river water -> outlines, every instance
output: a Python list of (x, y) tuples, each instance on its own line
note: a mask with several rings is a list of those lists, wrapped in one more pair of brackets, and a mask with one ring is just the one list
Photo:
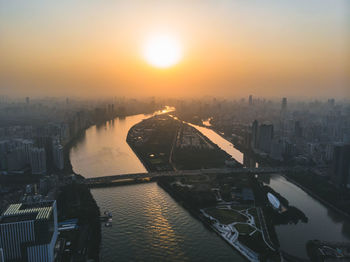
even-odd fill
[[(203, 226), (201, 222), (195, 219), (155, 183), (93, 189), (92, 193), (102, 211), (107, 210), (113, 212), (113, 227), (102, 228), (102, 236), (101, 257), (102, 261), (244, 261), (242, 257), (215, 234)], [(126, 142), (126, 137), (129, 129), (142, 120), (151, 116), (141, 114), (113, 120), (99, 127), (94, 126), (85, 131), (85, 136), (71, 149), (70, 156), (74, 171), (86, 177), (93, 177), (126, 173), (145, 172), (146, 170)], [(308, 218), (308, 223), (302, 223), (277, 226), (276, 230), (282, 249), (287, 252), (303, 258), (307, 257), (305, 247), (307, 240), (318, 239), (332, 241), (350, 241), (350, 223), (341, 216), (333, 212), (280, 175), (274, 174), (264, 177), (264, 181), (283, 196), (289, 200), (290, 204), (298, 208), (305, 213)], [(200, 131), (239, 162), (243, 163), (243, 154), (232, 146), (233, 145), (209, 128), (194, 126)]]
[[(162, 189), (155, 183), (143, 184), (94, 189), (92, 193), (102, 212), (109, 209), (113, 214), (113, 227), (102, 227), (101, 262), (125, 261), (244, 261), (244, 259), (231, 247), (222, 240), (212, 231), (204, 227), (202, 223), (194, 218)], [(147, 171), (125, 141), (129, 128), (151, 115), (142, 115), (128, 116), (122, 119), (118, 118), (99, 127), (93, 126), (86, 130), (84, 137), (71, 149), (70, 156), (74, 171), (86, 177), (92, 177), (116, 174), (143, 172)]]

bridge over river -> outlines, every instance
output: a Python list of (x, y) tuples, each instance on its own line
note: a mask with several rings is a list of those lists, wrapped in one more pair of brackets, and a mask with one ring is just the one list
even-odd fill
[(198, 175), (202, 174), (203, 175), (230, 174), (256, 174), (279, 173), (300, 170), (300, 167), (295, 168), (287, 167), (260, 167), (256, 168), (213, 168), (209, 169), (187, 170), (165, 171), (140, 173), (122, 174), (106, 176), (87, 178), (84, 180), (85, 184), (90, 185), (102, 184), (111, 183), (123, 180), (134, 180), (146, 178), (155, 178), (169, 176), (179, 176)]

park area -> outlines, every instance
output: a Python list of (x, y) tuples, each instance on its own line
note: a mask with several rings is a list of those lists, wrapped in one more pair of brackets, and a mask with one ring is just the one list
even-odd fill
[(224, 225), (230, 224), (236, 222), (245, 222), (247, 221), (247, 217), (234, 210), (228, 209), (210, 208), (205, 209), (205, 211), (207, 214), (217, 219), (221, 224), (226, 224)]

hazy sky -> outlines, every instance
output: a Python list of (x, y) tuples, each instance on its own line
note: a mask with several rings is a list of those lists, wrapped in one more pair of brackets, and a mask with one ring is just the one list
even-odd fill
[[(76, 1), (0, 0), (0, 94), (29, 95), (79, 95), (83, 96), (114, 95), (140, 96), (144, 95), (185, 96), (207, 95), (226, 96), (244, 96), (250, 94), (261, 96), (297, 96), (350, 97), (350, 0), (282, 0), (178, 1), (86, 0)], [(183, 50), (183, 59), (175, 66), (165, 69), (154, 68), (144, 60), (142, 49), (149, 38), (160, 33), (170, 34), (177, 39)]]

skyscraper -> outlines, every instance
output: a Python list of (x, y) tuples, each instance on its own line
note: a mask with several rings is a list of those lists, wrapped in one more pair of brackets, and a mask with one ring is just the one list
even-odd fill
[(23, 140), (22, 142), (24, 147), (25, 159), (26, 163), (30, 163), (30, 159), (31, 151), (34, 145), (34, 142), (31, 140)]
[(249, 104), (250, 106), (253, 105), (253, 99), (252, 95), (249, 95)]
[(31, 163), (32, 174), (45, 174), (46, 172), (46, 156), (45, 149), (43, 148), (33, 148), (31, 151), (30, 163)]
[(281, 109), (283, 113), (285, 113), (287, 109), (287, 99), (285, 96), (282, 100), (282, 102)]
[(302, 128), (300, 122), (301, 121), (296, 121), (294, 127), (294, 131), (295, 137), (300, 138), (302, 137)]
[(350, 144), (345, 144), (347, 145), (342, 144), (344, 145), (338, 145), (334, 146), (333, 162), (332, 167), (332, 182), (339, 187), (350, 187)]
[(258, 132), (259, 130), (258, 125), (258, 121), (256, 120), (255, 119), (252, 125), (252, 147), (253, 149), (257, 149), (258, 147)]
[(51, 262), (54, 261), (54, 248), (57, 238), (58, 233), (57, 224), (57, 214), (56, 201), (45, 201), (31, 204), (12, 204), (3, 212), (0, 218), (0, 256), (3, 255), (5, 261)]
[(52, 152), (53, 154), (53, 161), (54, 165), (57, 169), (62, 170), (64, 167), (64, 156), (63, 147), (59, 142), (59, 140), (53, 140)]
[(273, 136), (273, 125), (271, 124), (262, 124), (261, 126), (260, 124), (259, 130), (258, 141), (259, 149), (267, 153), (269, 153), (271, 149), (271, 147)]

